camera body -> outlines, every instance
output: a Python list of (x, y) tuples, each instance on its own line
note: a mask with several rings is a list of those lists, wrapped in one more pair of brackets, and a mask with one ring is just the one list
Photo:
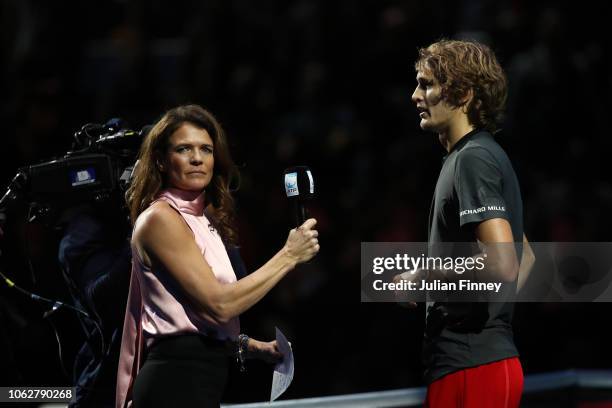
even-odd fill
[(28, 186), (25, 195), (29, 201), (34, 203), (64, 207), (86, 201), (100, 201), (109, 197), (117, 187), (117, 170), (110, 156), (106, 154), (94, 153), (62, 157), (64, 158), (26, 167), (19, 170), (27, 174)]
[(103, 125), (97, 124), (87, 124), (74, 134), (72, 150), (59, 157), (42, 163), (21, 167), (0, 202), (0, 210), (5, 209), (10, 203), (17, 200), (28, 203), (30, 207), (30, 221), (36, 220), (54, 224), (65, 210), (85, 204), (92, 205), (98, 209), (121, 210), (124, 206), (124, 194), (128, 187), (136, 156), (142, 140), (148, 129), (137, 131), (125, 128), (121, 120), (113, 119)]

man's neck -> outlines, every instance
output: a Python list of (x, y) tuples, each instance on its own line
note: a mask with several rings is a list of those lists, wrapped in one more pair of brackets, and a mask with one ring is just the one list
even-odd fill
[(446, 131), (439, 133), (439, 140), (443, 147), (449, 152), (453, 147), (456, 143), (469, 133), (474, 130), (474, 126), (473, 126), (468, 122), (467, 117), (462, 115), (458, 120), (450, 124)]

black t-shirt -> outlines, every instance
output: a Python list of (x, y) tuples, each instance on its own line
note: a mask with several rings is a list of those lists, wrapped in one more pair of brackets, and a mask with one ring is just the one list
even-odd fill
[[(523, 230), (522, 200), (516, 175), (506, 154), (488, 131), (474, 130), (459, 140), (445, 158), (436, 186), (429, 221), (429, 237), (430, 257), (440, 243), (476, 242), (475, 228), (481, 221), (497, 218), (507, 219), (510, 224), (515, 242), (522, 242)], [(455, 371), (513, 357), (518, 355), (513, 339), (511, 323), (513, 304), (486, 302), (462, 303), (437, 302), (428, 305), (423, 354), (426, 369), (425, 380), (429, 383)], [(515, 282), (508, 289), (515, 290)]]

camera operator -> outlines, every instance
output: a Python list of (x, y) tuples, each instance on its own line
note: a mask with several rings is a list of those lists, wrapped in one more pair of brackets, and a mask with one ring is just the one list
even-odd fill
[[(114, 119), (103, 125), (86, 125), (74, 135), (78, 145), (86, 145), (79, 153), (101, 153), (109, 155), (114, 181), (104, 195), (95, 195), (95, 199), (65, 204), (58, 223), (62, 230), (62, 236), (59, 246), (58, 259), (74, 299), (99, 325), (99, 329), (87, 318), (78, 316), (87, 338), (75, 358), (73, 382), (77, 392), (71, 407), (91, 406), (111, 408), (114, 404), (116, 376), (122, 327), (131, 267), (130, 228), (123, 198), (124, 189), (129, 180), (124, 177), (130, 172), (135, 153), (145, 129), (139, 133), (127, 130), (118, 130), (124, 127), (120, 120)], [(117, 180), (120, 174), (122, 180)]]
[[(44, 298), (55, 305), (45, 316), (53, 314), (57, 308), (65, 306), (76, 311), (86, 339), (76, 356), (73, 371), (73, 381), (76, 391), (70, 407), (112, 407), (114, 403), (119, 348), (131, 268), (130, 227), (123, 197), (135, 157), (146, 128), (139, 132), (127, 129), (119, 119), (113, 119), (105, 124), (87, 124), (74, 134), (75, 141), (71, 151), (56, 159), (20, 168), (0, 200), (0, 210), (16, 209), (22, 206), (29, 207), (28, 222), (38, 222), (61, 231), (58, 256), (64, 279), (77, 307)], [(32, 299), (44, 299), (33, 294)]]
[(100, 335), (87, 319), (81, 318), (81, 322), (87, 338), (76, 356), (74, 367), (74, 384), (76, 388), (76, 396), (70, 407), (90, 406), (107, 407), (114, 406), (116, 376), (124, 308), (126, 304), (131, 264), (131, 255), (128, 230), (122, 223), (122, 214), (112, 207), (101, 209), (88, 204), (84, 204), (64, 211), (62, 223), (65, 227), (59, 248), (59, 260), (67, 279), (76, 290), (75, 300), (99, 322), (106, 345), (103, 351)]

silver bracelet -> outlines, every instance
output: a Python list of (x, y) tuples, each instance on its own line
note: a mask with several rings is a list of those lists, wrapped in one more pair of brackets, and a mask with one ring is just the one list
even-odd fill
[(245, 364), (246, 356), (248, 348), (249, 337), (245, 334), (241, 334), (238, 336), (237, 351), (236, 355), (237, 359), (237, 362), (239, 366), (240, 372), (245, 372), (246, 370)]

